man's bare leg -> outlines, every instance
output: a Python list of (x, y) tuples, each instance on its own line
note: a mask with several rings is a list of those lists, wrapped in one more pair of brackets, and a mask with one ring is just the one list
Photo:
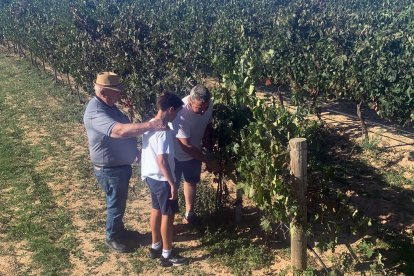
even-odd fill
[(184, 181), (184, 190), (183, 188), (184, 193), (186, 209), (186, 214), (187, 214), (194, 211), (194, 205), (196, 193), (196, 183), (191, 183)]

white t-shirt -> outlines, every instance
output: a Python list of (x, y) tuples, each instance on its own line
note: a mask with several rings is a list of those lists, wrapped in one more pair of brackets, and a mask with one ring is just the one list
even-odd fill
[[(175, 137), (180, 138), (189, 138), (191, 145), (201, 150), (202, 144), (202, 140), (206, 127), (210, 122), (212, 117), (213, 109), (213, 103), (211, 100), (207, 111), (203, 114), (197, 114), (193, 112), (188, 104), (189, 98), (191, 96), (187, 96), (181, 100), (184, 102), (183, 108), (178, 112), (176, 119), (169, 125), (174, 130)], [(175, 151), (175, 158), (180, 161), (188, 161), (194, 158), (183, 151), (177, 139), (174, 139)]]
[(160, 181), (167, 181), (160, 169), (157, 162), (157, 155), (168, 154), (168, 162), (171, 172), (172, 177), (174, 177), (175, 162), (174, 161), (174, 140), (175, 140), (173, 132), (169, 128), (168, 130), (148, 131), (143, 134), (142, 139), (141, 169), (141, 176), (142, 180), (148, 177)]

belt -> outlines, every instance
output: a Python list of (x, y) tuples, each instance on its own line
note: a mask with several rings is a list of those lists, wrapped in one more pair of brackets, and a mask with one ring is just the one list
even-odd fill
[(118, 168), (129, 166), (129, 167), (132, 165), (125, 165), (111, 166), (107, 166), (95, 165), (94, 163), (93, 167), (97, 170), (101, 170), (105, 168), (113, 169)]

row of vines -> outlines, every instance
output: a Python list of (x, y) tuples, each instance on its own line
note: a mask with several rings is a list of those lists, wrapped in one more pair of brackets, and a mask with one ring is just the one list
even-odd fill
[(121, 74), (127, 84), (130, 98), (143, 116), (146, 112), (145, 107), (152, 104), (157, 91), (168, 89), (182, 93), (203, 75), (222, 78), (231, 71), (249, 46), (254, 50), (258, 73), (250, 83), (269, 78), (274, 84), (288, 86), (298, 102), (309, 103), (313, 109), (317, 99), (350, 99), (362, 108), (369, 105), (385, 118), (403, 123), (413, 120), (413, 69), (411, 65), (414, 43), (413, 12), (414, 4), (410, 1), (363, 0), (309, 1), (300, 0), (232, 1), (219, 0), (215, 1), (119, 1), (115, 0), (99, 1), (85, 0), (65, 1), (17, 1), (7, 0), (1, 2), (1, 19), (0, 38), (4, 41), (10, 41), (32, 52), (34, 56), (49, 63), (59, 72), (73, 76), (79, 85), (90, 91), (90, 84), (98, 70), (112, 69)]
[[(314, 0), (214, 0), (208, 1), (186, 0), (64, 0), (58, 1), (36, 0), (2, 0), (0, 4), (0, 41), (23, 55), (48, 63), (59, 74), (73, 77), (77, 86), (92, 93), (91, 84), (97, 72), (111, 70), (120, 74), (126, 86), (126, 97), (124, 103), (134, 108), (143, 120), (153, 112), (156, 94), (165, 89), (183, 95), (196, 83), (203, 82), (204, 77), (215, 77), (219, 83), (214, 95), (215, 107), (214, 125), (218, 133), (214, 153), (224, 166), (223, 177), (231, 178), (265, 213), (262, 225), (266, 228), (276, 221), (288, 221), (296, 209), (288, 183), (288, 139), (299, 136), (308, 138), (311, 151), (317, 150), (319, 125), (306, 119), (307, 112), (318, 112), (318, 102), (330, 100), (346, 100), (354, 102), (363, 126), (363, 108), (371, 107), (382, 117), (403, 124), (414, 121), (414, 69), (412, 62), (414, 55), (414, 4), (409, 0), (336, 0), (332, 1)], [(261, 99), (255, 97), (257, 83), (289, 88), (292, 102), (298, 106), (297, 113), (290, 113), (272, 97)], [(313, 215), (315, 220), (323, 218), (324, 209), (318, 209)], [(352, 220), (350, 205), (342, 216)], [(334, 232), (336, 228), (332, 227), (326, 231)], [(338, 217), (337, 224), (344, 224)]]

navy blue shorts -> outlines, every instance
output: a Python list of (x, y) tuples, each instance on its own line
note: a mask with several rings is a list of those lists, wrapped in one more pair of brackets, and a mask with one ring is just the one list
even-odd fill
[(193, 159), (186, 161), (179, 161), (175, 158), (175, 175), (178, 187), (182, 177), (183, 176), (185, 181), (192, 184), (196, 184), (196, 183), (200, 182), (201, 168), (202, 162), (198, 160), (194, 159)]
[(170, 184), (166, 181), (159, 181), (148, 177), (145, 179), (151, 193), (152, 204), (152, 208), (160, 210), (162, 215), (173, 215), (179, 212), (178, 200), (170, 200), (171, 195)]

